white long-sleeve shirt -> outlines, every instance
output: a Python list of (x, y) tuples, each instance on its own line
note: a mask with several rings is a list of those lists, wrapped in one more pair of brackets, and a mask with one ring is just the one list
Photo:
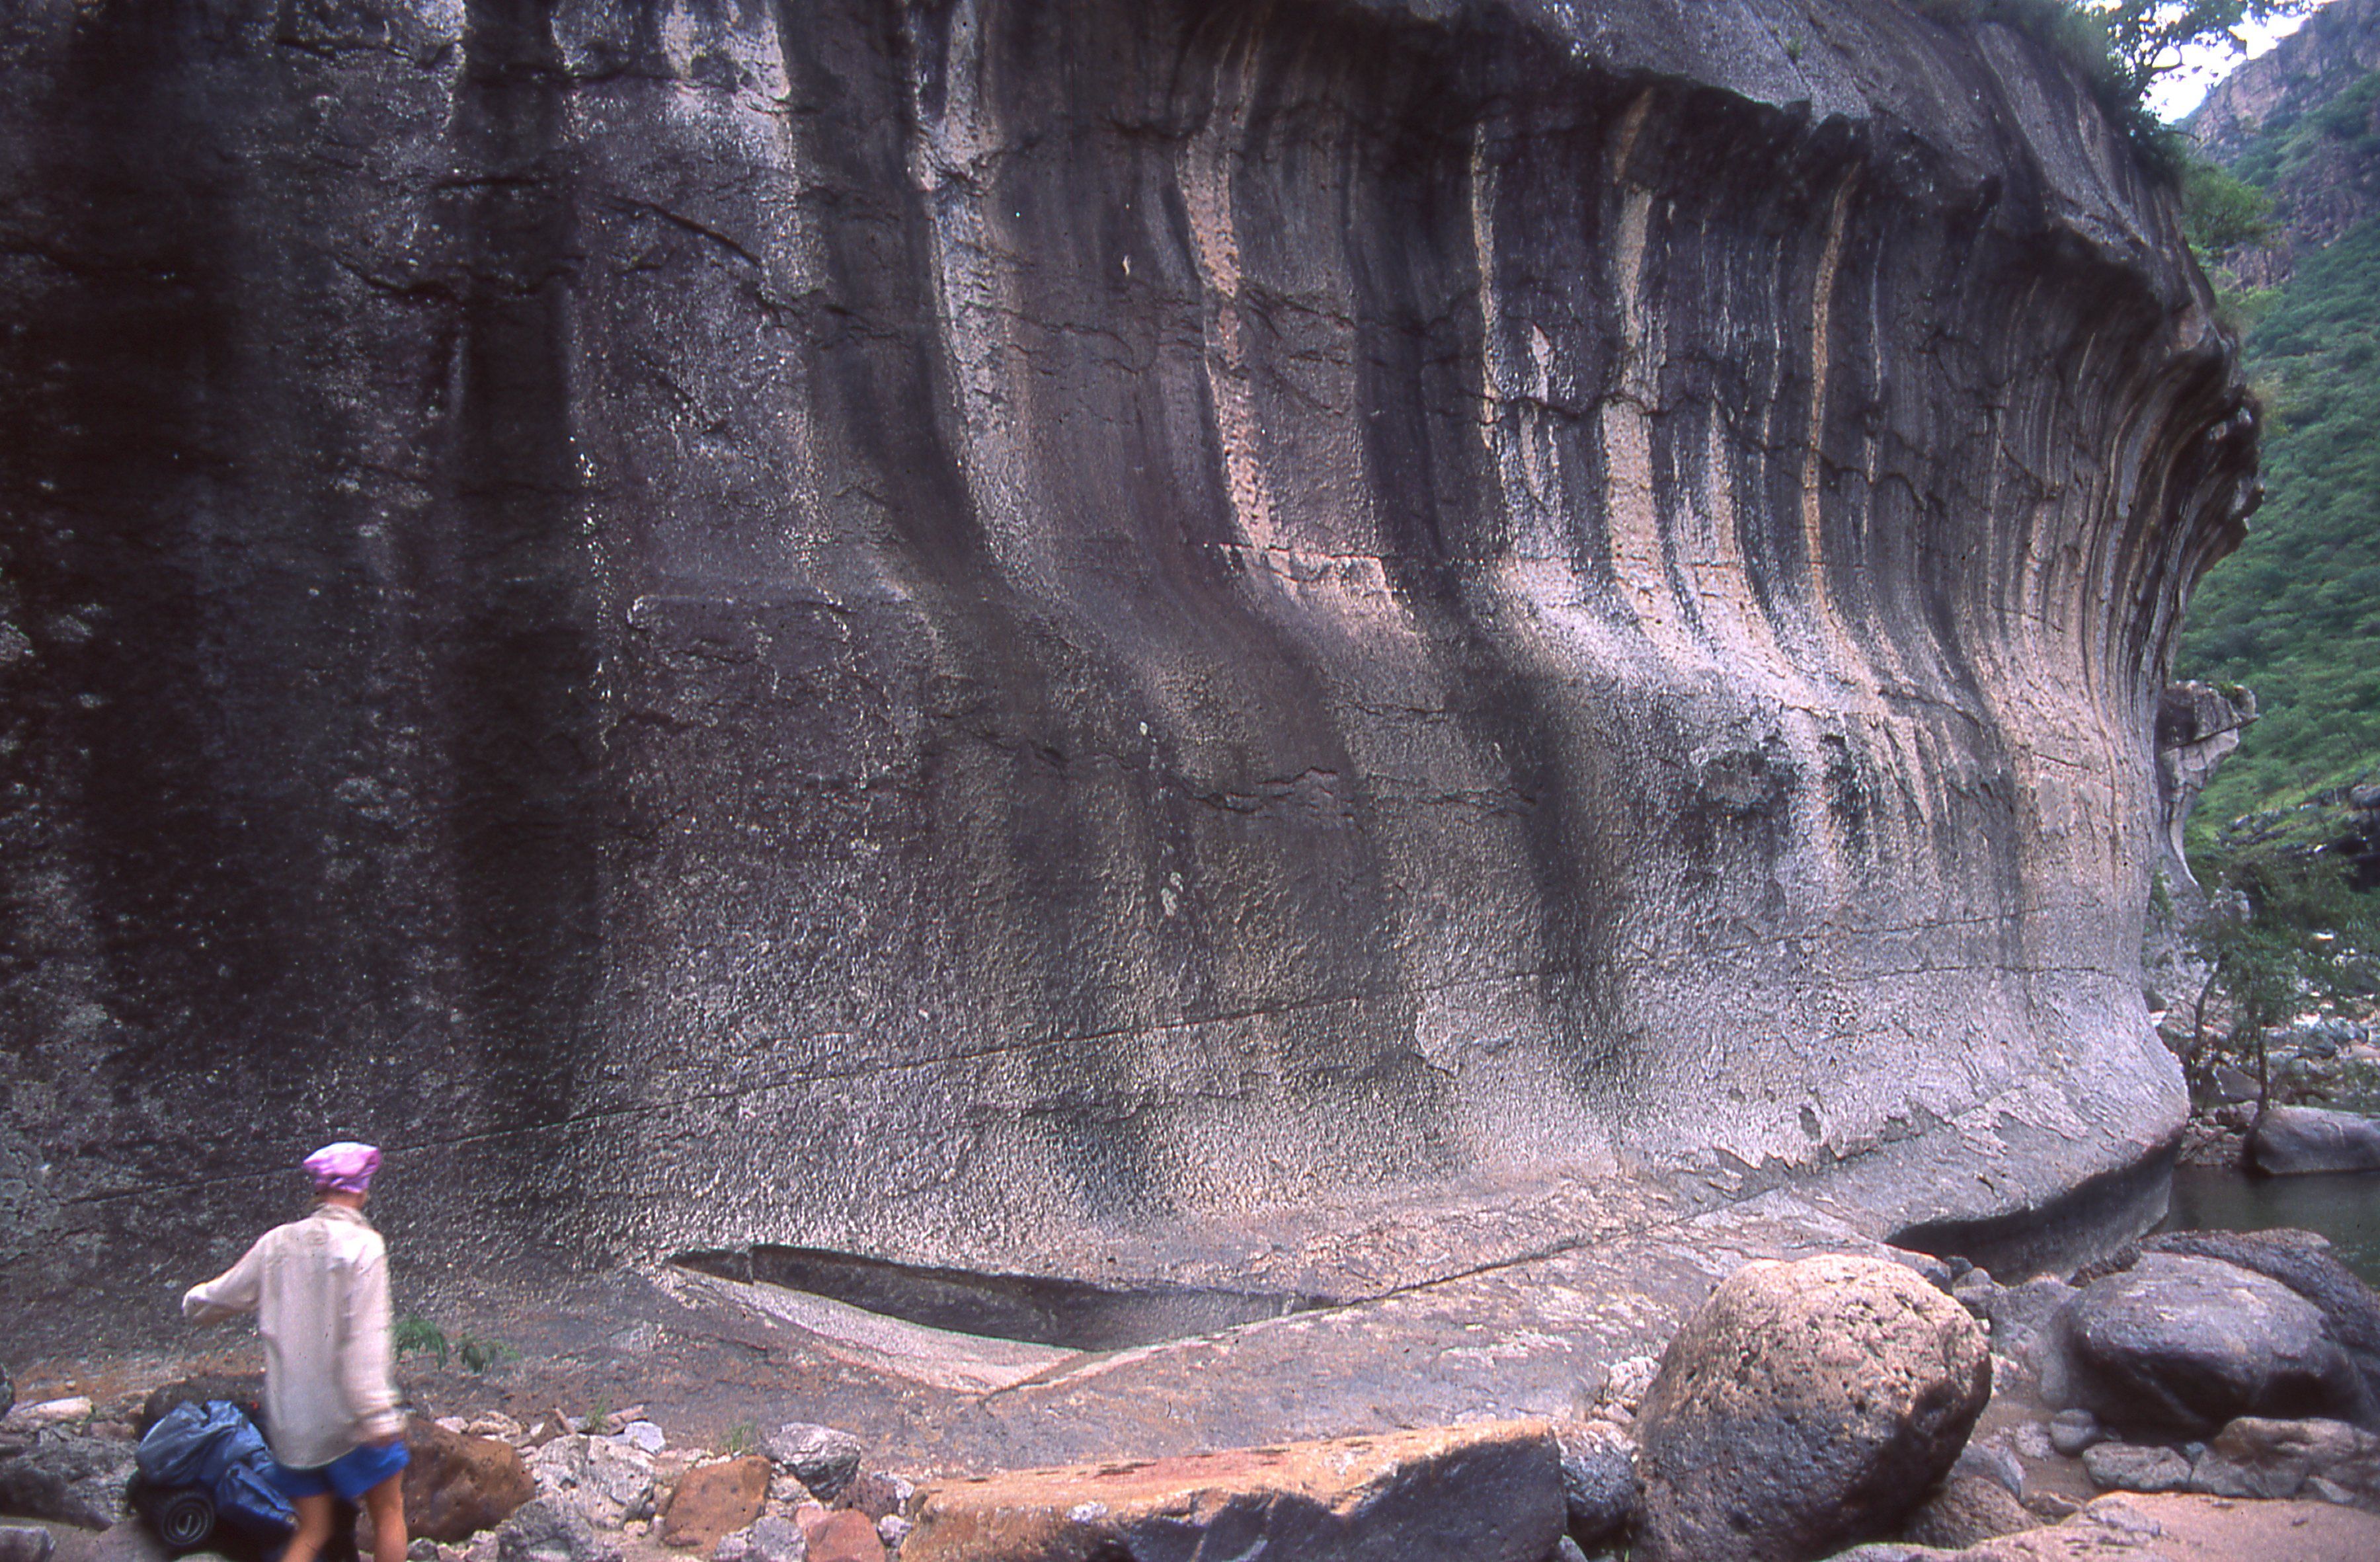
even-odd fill
[(308, 1217), (268, 1230), (225, 1274), (189, 1290), (183, 1301), (184, 1316), (204, 1324), (255, 1310), (266, 1351), (264, 1410), (273, 1454), (285, 1466), (309, 1470), (327, 1464), (365, 1443), (398, 1435), (404, 1429), (392, 1374), (391, 1310), (384, 1241), (360, 1213), (337, 1205), (322, 1204)]

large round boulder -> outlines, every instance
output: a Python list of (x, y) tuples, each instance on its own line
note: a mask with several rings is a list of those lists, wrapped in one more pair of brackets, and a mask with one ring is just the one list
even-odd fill
[(2142, 1242), (2143, 1250), (2216, 1259), (2276, 1280), (2321, 1310), (2327, 1330), (2356, 1365), (2362, 1378), (2365, 1405), (2358, 1423), (2380, 1431), (2380, 1295), (2333, 1253), (2327, 1240), (2312, 1231), (2278, 1229), (2252, 1232), (2202, 1230), (2162, 1233)]
[(2056, 1402), (2082, 1406), (2114, 1426), (2192, 1435), (2209, 1434), (2238, 1416), (2353, 1418), (2364, 1403), (2363, 1385), (2353, 1362), (2333, 1336), (2320, 1307), (2273, 1278), (2213, 1258), (2152, 1252), (2129, 1270), (2095, 1280), (2062, 1310), (2056, 1323), (2061, 1370), (2044, 1388)]
[(1847, 1254), (1789, 1262), (1753, 1262), (1723, 1282), (1671, 1343), (1639, 1414), (1640, 1468), (1644, 1487), (1642, 1562), (1802, 1562), (1891, 1531), (1950, 1469), (1990, 1394), (1989, 1350), (1982, 1330), (1965, 1310), (1901, 1265)]

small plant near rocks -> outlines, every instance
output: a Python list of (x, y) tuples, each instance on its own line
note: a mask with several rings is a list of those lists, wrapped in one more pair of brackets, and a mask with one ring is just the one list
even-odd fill
[(590, 1405), (583, 1420), (582, 1432), (589, 1435), (604, 1435), (612, 1431), (612, 1411), (607, 1399), (597, 1398)]
[(433, 1355), (440, 1369), (447, 1364), (450, 1350), (449, 1342), (443, 1331), (419, 1314), (409, 1314), (396, 1321), (392, 1329), (392, 1341), (395, 1353), (399, 1359), (414, 1353)]
[(393, 1350), (398, 1358), (416, 1353), (432, 1356), (442, 1370), (449, 1363), (450, 1355), (473, 1374), (483, 1374), (492, 1366), (504, 1361), (519, 1359), (519, 1350), (499, 1340), (460, 1333), (451, 1338), (439, 1326), (418, 1314), (407, 1314), (392, 1326)]
[(519, 1350), (495, 1339), (484, 1339), (465, 1334), (455, 1338), (455, 1348), (457, 1358), (465, 1369), (478, 1375), (501, 1362), (520, 1359)]
[(738, 1423), (729, 1428), (721, 1446), (721, 1452), (730, 1458), (739, 1458), (758, 1450), (759, 1442), (757, 1426), (749, 1422)]

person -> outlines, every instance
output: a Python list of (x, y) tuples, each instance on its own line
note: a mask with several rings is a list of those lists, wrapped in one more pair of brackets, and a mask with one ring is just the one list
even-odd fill
[(203, 1324), (255, 1311), (265, 1347), (264, 1429), (277, 1465), (273, 1480), (297, 1509), (298, 1527), (280, 1562), (312, 1562), (334, 1533), (336, 1496), (363, 1507), (372, 1525), (374, 1562), (404, 1562), (407, 1545), (400, 1479), (407, 1459), (392, 1371), (391, 1309), (384, 1241), (362, 1214), (382, 1156), (373, 1146), (342, 1141), (323, 1147), (305, 1159), (318, 1202), (309, 1217), (268, 1230), (226, 1273), (189, 1290), (182, 1301), (185, 1317)]

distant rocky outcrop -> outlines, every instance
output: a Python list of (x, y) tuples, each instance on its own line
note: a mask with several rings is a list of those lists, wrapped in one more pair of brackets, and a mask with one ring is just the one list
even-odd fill
[(2264, 56), (2242, 65), (2212, 91), (2184, 126), (2210, 158), (2250, 176), (2274, 194), (2274, 242), (2232, 254), (2228, 263), (2243, 280), (2266, 287), (2289, 281), (2301, 254), (2328, 245), (2380, 209), (2380, 0), (2331, 0)]
[[(1543, 1249), (1537, 1190), (1718, 1200), (1810, 1175), (1876, 1229), (2014, 1217), (2159, 1155), (2183, 1120), (2180, 1079), (2144, 1020), (2138, 925), (2164, 832), (2154, 738), (2181, 608), (2252, 502), (2257, 429), (2171, 201), (2061, 57), (2024, 32), (1887, 0), (1553, 6), (1532, 0), (829, 0), (766, 7), (709, 0), (240, 0), (163, 9), (26, 0), (0, 24), (0, 1298), (49, 1344), (167, 1317), (159, 1277), (198, 1278), (285, 1207), (298, 1156), (334, 1132), (389, 1149), (379, 1204), (401, 1265), (548, 1270), (763, 1241), (948, 1269), (1198, 1280), (1271, 1264), (1283, 1294), (1314, 1289), (1283, 1222), (1361, 1250), (1328, 1278), (1378, 1287)], [(1493, 1219), (1397, 1217), (1467, 1199)]]

